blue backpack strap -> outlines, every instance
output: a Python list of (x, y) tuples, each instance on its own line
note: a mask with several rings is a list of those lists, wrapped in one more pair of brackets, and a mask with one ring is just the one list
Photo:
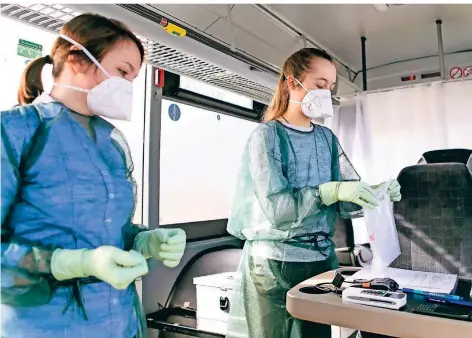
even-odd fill
[(36, 161), (44, 147), (45, 142), (46, 138), (40, 136), (44, 135), (45, 125), (43, 117), (39, 109), (35, 105), (31, 105), (37, 114), (39, 119), (39, 123), (38, 127), (23, 152), (20, 158), (20, 162), (18, 166), (18, 169), (20, 173), (20, 176), (23, 176), (28, 170)]

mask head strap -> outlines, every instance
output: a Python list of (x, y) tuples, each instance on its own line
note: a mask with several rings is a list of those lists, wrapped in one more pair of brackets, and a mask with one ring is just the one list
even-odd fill
[(84, 52), (95, 65), (109, 78), (111, 77), (107, 71), (104, 68), (88, 50), (83, 46), (69, 37), (62, 34), (61, 34), (58, 36), (65, 40), (74, 45)]
[(53, 86), (57, 87), (61, 87), (70, 89), (85, 93), (89, 93), (91, 91), (89, 90), (74, 86), (60, 83), (54, 83)]
[[(294, 77), (292, 77), (307, 93), (309, 92), (303, 85), (299, 80)], [(293, 100), (289, 100), (289, 102), (300, 104), (303, 103), (298, 101)], [(287, 75), (286, 77), (287, 81), (289, 78)]]

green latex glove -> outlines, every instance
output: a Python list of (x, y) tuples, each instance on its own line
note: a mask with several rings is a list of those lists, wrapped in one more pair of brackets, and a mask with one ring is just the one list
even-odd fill
[(54, 277), (59, 281), (76, 278), (81, 278), (93, 276), (109, 284), (119, 290), (125, 289), (137, 278), (144, 275), (148, 272), (148, 268), (146, 260), (140, 253), (133, 251), (128, 252), (112, 246), (101, 246), (96, 249), (90, 250), (86, 249), (72, 250), (58, 249), (54, 250), (51, 260), (51, 270)]
[(152, 257), (162, 262), (166, 266), (170, 268), (176, 267), (180, 262), (185, 250), (186, 242), (186, 234), (184, 230), (180, 229), (170, 229), (160, 228), (155, 230), (141, 232), (136, 236), (134, 244), (134, 250), (138, 251), (146, 258)]
[[(398, 181), (396, 180), (391, 180), (388, 187), (387, 192), (389, 195), (392, 202), (397, 202), (401, 201), (402, 196), (401, 195), (401, 187)], [(380, 184), (372, 186), (373, 190), (377, 190), (381, 188), (389, 182), (384, 182)]]
[(370, 186), (363, 182), (328, 182), (330, 183), (323, 184), (319, 186), (320, 196), (324, 204), (328, 206), (339, 201), (354, 203), (366, 209), (372, 209), (379, 205), (379, 204), (374, 195), (374, 190)]

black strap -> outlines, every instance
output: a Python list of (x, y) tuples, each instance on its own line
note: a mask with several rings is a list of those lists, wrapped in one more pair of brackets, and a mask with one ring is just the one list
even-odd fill
[(325, 257), (329, 256), (324, 252), (331, 246), (328, 242), (328, 245), (321, 247), (319, 242), (324, 242), (329, 241), (330, 237), (328, 233), (321, 231), (317, 232), (307, 234), (297, 235), (283, 241), (281, 242), (296, 246), (301, 246), (299, 245), (310, 243), (314, 245), (315, 249)]
[(294, 167), (296, 171), (298, 166), (297, 167), (298, 161), (293, 146), (289, 139), (289, 137), (287, 133), (282, 125), (279, 121), (275, 121), (275, 127), (276, 137), (279, 136), (279, 144), (281, 155), (282, 170), (285, 177), (288, 177), (288, 169), (289, 163), (285, 163), (283, 159), (288, 159), (288, 155), (290, 151), (292, 152), (296, 166)]
[(75, 300), (79, 307), (82, 310), (85, 320), (88, 320), (87, 312), (86, 312), (84, 300), (82, 292), (82, 286), (84, 285), (98, 283), (102, 283), (104, 282), (94, 277), (89, 277), (85, 278), (79, 278), (73, 279), (57, 282), (56, 287), (72, 287), (72, 291), (71, 295), (62, 312), (64, 314), (66, 313), (70, 306)]

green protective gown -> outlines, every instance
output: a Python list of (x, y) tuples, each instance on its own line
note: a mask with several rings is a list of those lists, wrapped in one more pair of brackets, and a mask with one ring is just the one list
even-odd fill
[(327, 128), (317, 125), (305, 130), (273, 121), (259, 126), (250, 137), (244, 152), (228, 226), (228, 232), (238, 238), (246, 241), (237, 274), (240, 278), (239, 291), (230, 304), (230, 317), (227, 337), (274, 338), (302, 337), (321, 338), (330, 337), (330, 326), (294, 320), (285, 309), (286, 292), (304, 280), (338, 267), (333, 240), (336, 217), (350, 218), (362, 216), (362, 208), (350, 203), (339, 202), (328, 207), (321, 202), (318, 185), (332, 181), (360, 181), (359, 177), (343, 151), (336, 136)]

